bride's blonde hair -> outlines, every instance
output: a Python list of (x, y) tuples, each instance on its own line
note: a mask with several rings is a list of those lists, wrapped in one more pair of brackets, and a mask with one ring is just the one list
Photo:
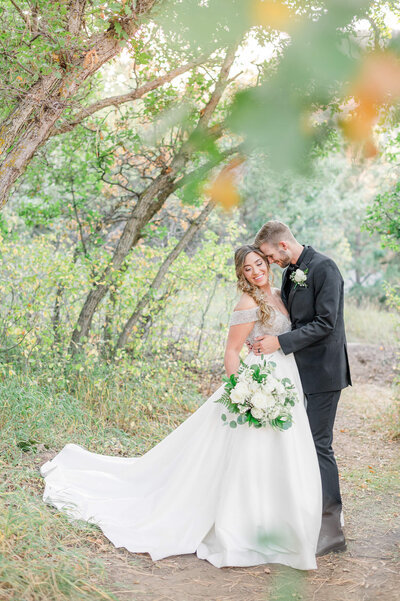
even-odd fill
[(257, 304), (259, 308), (261, 322), (265, 325), (269, 324), (273, 309), (271, 305), (269, 305), (259, 288), (255, 285), (250, 283), (246, 278), (243, 269), (245, 260), (248, 254), (252, 252), (256, 253), (262, 258), (266, 265), (268, 270), (268, 278), (271, 285), (273, 280), (273, 279), (269, 264), (265, 256), (260, 249), (252, 245), (244, 245), (236, 250), (234, 256), (238, 290), (247, 293)]

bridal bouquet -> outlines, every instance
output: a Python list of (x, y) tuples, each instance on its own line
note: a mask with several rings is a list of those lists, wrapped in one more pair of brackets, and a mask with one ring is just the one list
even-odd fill
[[(293, 384), (289, 378), (278, 379), (274, 374), (276, 364), (272, 361), (267, 362), (264, 358), (263, 363), (250, 366), (241, 361), (237, 376), (233, 374), (228, 378), (224, 376), (225, 386), (225, 393), (215, 401), (224, 404), (230, 413), (239, 414), (237, 419), (230, 421), (229, 425), (234, 428), (245, 423), (258, 428), (269, 425), (274, 428), (283, 431), (289, 429), (292, 424), (292, 413), (291, 409), (299, 399)], [(221, 418), (227, 425), (228, 419), (226, 414), (222, 414)]]

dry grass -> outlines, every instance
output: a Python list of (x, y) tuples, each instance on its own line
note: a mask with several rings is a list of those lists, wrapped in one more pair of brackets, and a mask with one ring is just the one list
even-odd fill
[(46, 385), (42, 382), (22, 377), (15, 377), (0, 385), (0, 429), (2, 433), (0, 444), (0, 459), (2, 471), (0, 488), (0, 601), (72, 601), (116, 600), (115, 594), (106, 586), (104, 564), (95, 557), (110, 546), (95, 526), (84, 523), (69, 523), (65, 516), (44, 504), (41, 499), (43, 484), (38, 467), (65, 444), (71, 440), (94, 451), (107, 454), (130, 455), (141, 454), (162, 438), (191, 412), (200, 398), (182, 374), (172, 382), (171, 365), (156, 373), (143, 366), (148, 376), (140, 379), (115, 376), (104, 380), (99, 388), (97, 378), (90, 381), (86, 375), (75, 378), (67, 386), (71, 392), (61, 388), (62, 380)]
[(360, 306), (348, 301), (345, 305), (345, 319), (347, 338), (349, 342), (362, 342), (383, 345), (394, 345), (398, 342), (400, 334), (399, 325), (399, 317), (392, 311), (386, 310), (370, 303), (364, 303)]

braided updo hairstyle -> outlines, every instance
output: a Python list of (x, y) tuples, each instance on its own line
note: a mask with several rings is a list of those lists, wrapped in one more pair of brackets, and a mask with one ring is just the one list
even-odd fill
[(265, 325), (269, 324), (273, 308), (268, 304), (261, 291), (256, 285), (250, 283), (246, 278), (244, 274), (243, 268), (245, 260), (248, 254), (252, 252), (256, 253), (263, 259), (267, 266), (268, 270), (268, 276), (271, 283), (272, 283), (272, 275), (270, 271), (269, 264), (265, 256), (258, 247), (250, 245), (244, 245), (236, 250), (234, 256), (238, 290), (247, 293), (257, 304), (259, 308), (261, 322)]

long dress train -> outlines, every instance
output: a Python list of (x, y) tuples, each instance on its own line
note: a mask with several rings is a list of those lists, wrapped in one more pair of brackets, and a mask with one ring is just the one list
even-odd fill
[[(321, 519), (321, 485), (319, 467), (304, 405), (301, 384), (293, 355), (284, 355), (280, 350), (269, 356), (276, 364), (277, 377), (289, 377), (296, 386), (301, 401), (293, 407), (294, 425), (284, 433), (268, 427), (257, 429), (243, 425), (234, 429), (224, 425), (220, 415), (227, 409), (214, 401), (223, 393), (223, 385), (195, 412), (158, 444), (141, 457), (125, 458), (95, 454), (76, 444), (67, 444), (56, 456), (41, 467), (41, 473), (45, 480), (44, 501), (65, 512), (71, 520), (80, 519), (97, 524), (109, 540), (117, 547), (124, 547), (132, 552), (148, 552), (154, 561), (172, 555), (194, 553), (216, 566), (249, 566), (267, 563), (280, 563), (299, 569), (316, 569), (315, 554)], [(290, 329), (290, 321), (281, 313), (275, 312), (272, 324), (267, 328), (260, 323), (256, 308), (249, 311), (238, 311), (233, 314), (233, 323), (255, 322), (251, 337), (266, 333), (276, 334)], [(244, 362), (253, 364), (262, 360), (251, 352)]]

